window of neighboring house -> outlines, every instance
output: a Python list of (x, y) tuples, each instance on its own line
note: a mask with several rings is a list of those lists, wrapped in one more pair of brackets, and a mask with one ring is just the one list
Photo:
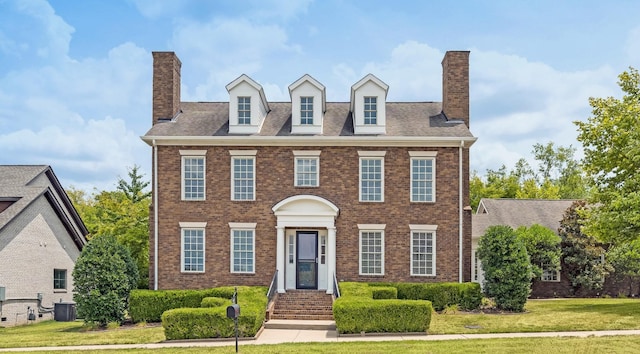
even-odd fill
[(204, 246), (205, 238), (205, 231), (204, 226), (200, 227), (182, 227), (181, 230), (182, 245), (181, 260), (181, 272), (191, 272), (202, 273), (205, 269), (205, 244)]
[(543, 272), (541, 277), (541, 281), (548, 282), (559, 282), (560, 280), (560, 271), (558, 270), (551, 269), (545, 265), (542, 265), (542, 268)]
[(238, 97), (238, 125), (251, 125), (251, 97)]
[(360, 249), (360, 275), (384, 275), (384, 230), (360, 230), (359, 251)]
[(313, 123), (313, 97), (301, 97), (300, 114), (301, 112), (301, 125), (312, 125)]
[(54, 269), (53, 278), (53, 289), (56, 290), (66, 290), (67, 288), (67, 270), (65, 269)]
[[(182, 156), (182, 200), (205, 200), (205, 157), (206, 151), (195, 151), (181, 150), (180, 152)], [(189, 155), (190, 154), (198, 154), (197, 156)]]
[(419, 155), (429, 155), (431, 152), (409, 152), (413, 157), (411, 157), (411, 202), (435, 202), (435, 158), (426, 156), (416, 156)]
[(479, 262), (480, 262), (477, 251), (473, 251), (474, 266), (473, 267), (473, 281), (477, 282), (479, 278), (478, 279), (479, 266)]
[(436, 276), (436, 254), (435, 252), (436, 234), (434, 230), (412, 230), (411, 235), (411, 276)]
[(255, 224), (240, 224), (230, 223), (231, 229), (231, 273), (255, 273)]
[(364, 124), (373, 125), (377, 124), (377, 97), (364, 97)]
[(232, 156), (231, 165), (232, 175), (231, 173), (232, 182), (231, 199), (237, 201), (248, 201), (255, 200), (255, 156), (239, 156), (237, 154), (247, 153), (253, 155), (257, 152), (254, 150), (250, 152), (245, 152), (241, 151), (237, 152), (231, 152), (231, 154), (237, 156)]
[(360, 201), (364, 202), (369, 201), (380, 202), (384, 201), (384, 156), (384, 152), (380, 152), (360, 151)]

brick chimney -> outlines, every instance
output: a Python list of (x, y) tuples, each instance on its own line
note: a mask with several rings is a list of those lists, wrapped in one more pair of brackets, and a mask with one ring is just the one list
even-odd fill
[(442, 61), (443, 73), (443, 89), (442, 110), (449, 120), (462, 120), (469, 128), (469, 51), (447, 51)]
[(163, 119), (170, 119), (176, 116), (180, 109), (181, 62), (174, 52), (152, 52), (153, 58), (153, 99), (152, 124), (154, 125)]

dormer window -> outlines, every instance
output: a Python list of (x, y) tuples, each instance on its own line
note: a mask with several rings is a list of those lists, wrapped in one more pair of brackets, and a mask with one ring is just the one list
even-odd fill
[(350, 107), (353, 121), (355, 134), (386, 134), (386, 98), (389, 86), (370, 73), (355, 84), (351, 87), (351, 103)]
[(377, 97), (364, 97), (364, 124), (369, 125), (369, 124), (376, 125), (377, 123)]
[(313, 125), (313, 96), (309, 97), (300, 97), (300, 125)]
[(326, 109), (326, 104), (325, 87), (309, 75), (305, 75), (289, 86), (289, 90), (292, 104), (291, 119), (291, 134), (322, 134), (323, 122), (323, 116)]
[(229, 134), (255, 134), (259, 133), (264, 120), (269, 111), (269, 106), (264, 93), (262, 86), (244, 74), (226, 86), (230, 96), (229, 103)]
[(251, 97), (238, 97), (238, 125), (247, 125), (251, 124)]

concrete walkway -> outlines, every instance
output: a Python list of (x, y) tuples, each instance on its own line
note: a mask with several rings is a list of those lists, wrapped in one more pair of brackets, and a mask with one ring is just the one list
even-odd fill
[[(585, 331), (560, 332), (510, 333), (488, 334), (464, 334), (430, 335), (415, 334), (409, 335), (395, 335), (391, 334), (358, 336), (338, 336), (335, 330), (282, 329), (264, 329), (257, 339), (244, 339), (239, 342), (239, 346), (269, 344), (316, 342), (341, 342), (364, 341), (387, 341), (420, 340), (430, 341), (453, 340), (483, 339), (498, 338), (527, 338), (550, 337), (576, 337), (630, 335), (640, 335), (640, 330)], [(170, 348), (205, 347), (235, 346), (235, 339), (218, 340), (173, 341), (169, 342), (142, 344), (95, 345), (71, 346), (14, 348), (0, 348), (0, 352), (56, 351), (104, 350), (109, 349), (147, 349)]]

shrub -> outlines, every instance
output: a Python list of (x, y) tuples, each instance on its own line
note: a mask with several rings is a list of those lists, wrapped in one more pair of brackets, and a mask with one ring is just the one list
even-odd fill
[(377, 300), (380, 299), (397, 299), (398, 297), (398, 292), (397, 288), (388, 286), (390, 287), (374, 287), (372, 290), (372, 297)]
[(502, 310), (522, 312), (527, 299), (531, 290), (531, 279), (533, 275), (529, 258), (525, 246), (510, 226), (490, 226), (479, 242), (478, 254), (481, 260), (485, 274), (485, 291), (488, 296), (494, 298), (497, 307)]
[(225, 306), (225, 307), (231, 304), (232, 304), (231, 300), (229, 299), (217, 297), (206, 297), (202, 300), (201, 305), (201, 307), (218, 307)]
[(77, 261), (73, 271), (74, 285), (74, 293), (73, 298), (77, 305), (77, 311), (78, 317), (83, 318), (85, 322), (94, 322), (103, 327), (112, 322), (123, 322), (130, 292), (137, 285), (138, 272), (127, 248), (118, 243), (115, 237), (110, 235), (101, 235), (93, 238), (83, 249)]
[[(473, 310), (479, 308), (482, 298), (481, 289), (479, 283), (392, 283), (388, 284), (397, 288), (397, 299), (430, 300), (433, 306), (436, 311), (441, 311), (452, 305), (459, 305), (460, 308), (467, 310)], [(386, 283), (373, 283), (378, 286)]]
[(129, 308), (129, 314), (134, 322), (146, 321), (147, 322), (160, 322), (162, 313), (170, 309), (179, 308), (196, 308), (201, 306), (202, 300), (206, 297), (212, 297), (217, 296), (218, 292), (213, 289), (207, 289), (203, 290), (135, 290), (131, 292)]

